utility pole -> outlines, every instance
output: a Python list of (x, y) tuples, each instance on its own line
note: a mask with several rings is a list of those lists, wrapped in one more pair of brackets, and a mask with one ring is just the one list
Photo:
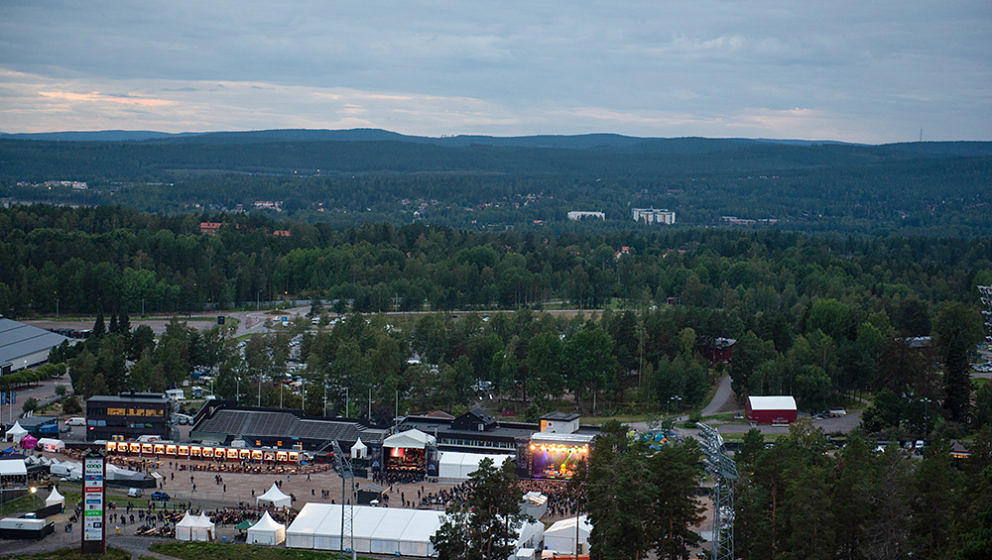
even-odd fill
[(368, 403), (368, 418), (369, 422), (371, 420), (372, 402), (372, 397), (371, 395), (372, 391), (370, 386), (369, 390)]
[(346, 404), (345, 418), (349, 418), (349, 409), (350, 401), (349, 394), (350, 388), (346, 386), (346, 393), (345, 406)]

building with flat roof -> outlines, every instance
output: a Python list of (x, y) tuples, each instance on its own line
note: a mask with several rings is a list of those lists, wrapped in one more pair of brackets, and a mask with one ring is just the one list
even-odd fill
[(151, 393), (131, 392), (112, 396), (96, 395), (86, 401), (86, 441), (122, 439), (133, 440), (143, 436), (157, 436), (163, 439), (171, 439), (171, 431), (168, 423), (172, 403), (163, 393)]
[(51, 349), (68, 340), (67, 337), (39, 328), (5, 318), (0, 318), (0, 364), (9, 363), (9, 371), (15, 371), (33, 366), (47, 361)]

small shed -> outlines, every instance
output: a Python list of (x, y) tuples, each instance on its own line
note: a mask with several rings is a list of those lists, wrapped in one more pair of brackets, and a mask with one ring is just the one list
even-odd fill
[(747, 419), (753, 422), (769, 424), (778, 423), (782, 424), (795, 422), (797, 418), (797, 407), (795, 399), (791, 396), (749, 396), (746, 405), (745, 414)]

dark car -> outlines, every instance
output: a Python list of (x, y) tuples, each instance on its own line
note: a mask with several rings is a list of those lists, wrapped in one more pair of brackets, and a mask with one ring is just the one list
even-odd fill
[(151, 493), (150, 500), (156, 500), (167, 501), (171, 498), (167, 493), (159, 491)]

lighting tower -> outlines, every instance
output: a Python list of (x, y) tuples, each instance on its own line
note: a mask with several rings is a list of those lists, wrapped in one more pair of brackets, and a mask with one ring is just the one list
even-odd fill
[(738, 477), (735, 462), (726, 455), (722, 438), (717, 430), (705, 424), (699, 423), (701, 446), (705, 456), (704, 463), (706, 470), (715, 480), (713, 491), (713, 542), (710, 556), (712, 560), (735, 560), (734, 547), (734, 528), (733, 483)]
[[(342, 509), (340, 558), (344, 559), (345, 550), (350, 550), (352, 554), (352, 560), (356, 560), (356, 554), (353, 541), (353, 503), (355, 486), (354, 473), (350, 459), (344, 454), (338, 440), (331, 440), (335, 462), (335, 468), (341, 479), (342, 485)], [(351, 480), (351, 494), (346, 494), (346, 479)], [(348, 535), (348, 548), (345, 547), (345, 535)]]

